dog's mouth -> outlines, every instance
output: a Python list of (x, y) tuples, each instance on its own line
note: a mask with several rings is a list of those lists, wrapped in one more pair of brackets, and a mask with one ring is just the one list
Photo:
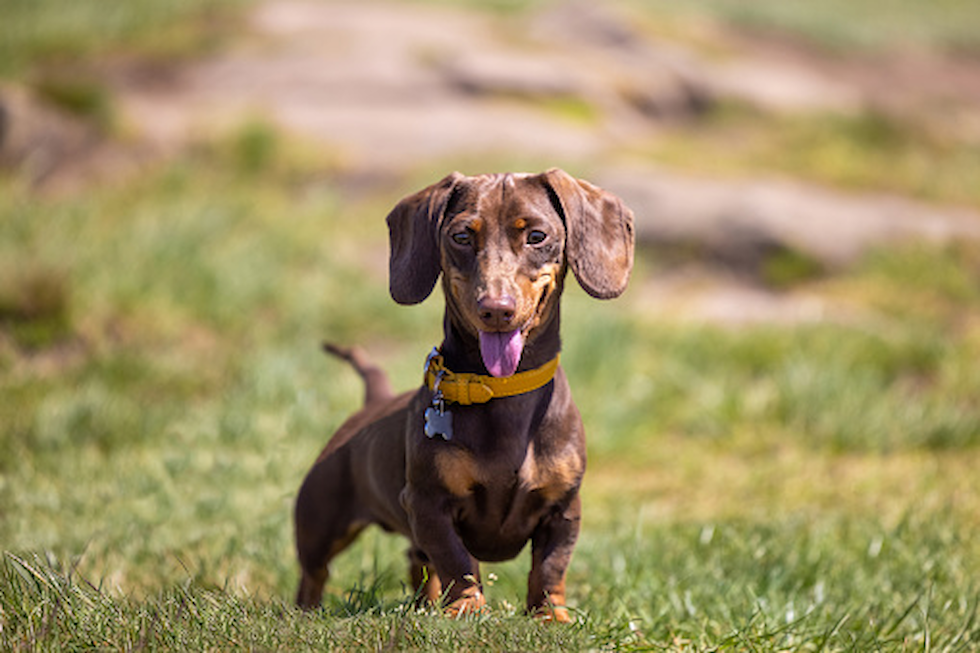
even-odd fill
[(539, 299), (532, 317), (520, 328), (512, 331), (500, 332), (479, 331), (479, 337), (481, 356), (485, 366), (490, 374), (495, 377), (501, 377), (512, 376), (518, 368), (528, 335), (539, 325), (546, 301), (552, 289), (546, 286)]
[(494, 332), (480, 331), (479, 338), (481, 355), (485, 366), (490, 374), (495, 377), (504, 377), (513, 375), (516, 371), (520, 361), (526, 337), (520, 328), (509, 332)]

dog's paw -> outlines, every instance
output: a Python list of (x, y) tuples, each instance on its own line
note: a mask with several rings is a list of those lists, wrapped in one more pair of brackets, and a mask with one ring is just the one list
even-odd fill
[(567, 608), (562, 605), (550, 605), (539, 608), (534, 611), (532, 616), (541, 623), (572, 623), (572, 619)]
[(467, 615), (479, 614), (486, 609), (486, 601), (484, 596), (479, 589), (474, 588), (465, 592), (463, 596), (451, 602), (445, 609), (446, 615), (452, 618), (460, 618)]

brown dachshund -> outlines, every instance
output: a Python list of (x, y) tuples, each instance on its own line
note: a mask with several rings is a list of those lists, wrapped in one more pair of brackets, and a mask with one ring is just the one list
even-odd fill
[(501, 561), (515, 557), (530, 539), (532, 552), (526, 610), (546, 620), (570, 621), (565, 604), (565, 575), (579, 531), (581, 510), (579, 492), (587, 460), (582, 422), (560, 365), (559, 301), (568, 267), (588, 294), (604, 300), (623, 293), (633, 264), (633, 215), (617, 197), (555, 168), (539, 175), (507, 174), (469, 177), (456, 173), (400, 202), (387, 217), (390, 235), (390, 293), (397, 303), (414, 305), (430, 295), (441, 273), (445, 299), (444, 340), (428, 359), (422, 388), (394, 397), (384, 373), (369, 363), (359, 351), (327, 347), (350, 362), (366, 381), (366, 405), (339, 428), (318, 458), (301, 487), (295, 509), (296, 543), (302, 574), (296, 602), (306, 608), (319, 606), (330, 561), (372, 523), (410, 539), (411, 578), (421, 600), (446, 601), (447, 612), (454, 615), (480, 610), (485, 603), (477, 561)]

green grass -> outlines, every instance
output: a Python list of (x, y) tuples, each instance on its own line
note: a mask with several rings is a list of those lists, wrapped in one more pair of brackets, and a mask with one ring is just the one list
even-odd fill
[[(980, 47), (980, 8), (970, 0), (936, 0), (929, 2), (914, 0), (822, 0), (818, 2), (759, 0), (744, 2), (737, 0), (691, 0), (681, 3), (668, 0), (620, 0), (616, 4), (660, 24), (657, 30), (662, 30), (665, 22), (707, 18), (742, 27), (801, 38), (815, 45), (843, 52), (864, 51), (886, 51), (897, 48), (931, 48), (948, 51), (976, 52)], [(460, 3), (443, 0), (411, 0), (431, 4), (465, 5), (506, 15), (523, 15), (548, 5), (544, 0), (498, 0)]]
[[(572, 286), (565, 297), (565, 363), (590, 433), (585, 526), (568, 581), (578, 623), (570, 628), (544, 628), (520, 616), (528, 558), (492, 567), (491, 614), (458, 623), (408, 609), (403, 541), (374, 532), (339, 559), (324, 612), (304, 616), (288, 606), (296, 581), (289, 515), (296, 487), (327, 436), (360, 399), (355, 375), (317, 352), (322, 337), (366, 344), (391, 370), (399, 388), (415, 385), (422, 355), (439, 338), (440, 302), (398, 308), (387, 298), (383, 214), (399, 195), (342, 203), (339, 191), (315, 173), (331, 164), (310, 160), (261, 126), (247, 125), (239, 133), (127, 186), (45, 199), (7, 178), (0, 199), (0, 296), (17, 298), (0, 320), (0, 539), (5, 550), (0, 586), (2, 648), (345, 648), (585, 650), (598, 648), (807, 650), (923, 649), (977, 642), (979, 501), (972, 479), (980, 429), (977, 308), (980, 259), (970, 247), (881, 251), (850, 274), (809, 283), (808, 289), (851, 308), (850, 323), (740, 329), (676, 324), (627, 297), (600, 305)], [(56, 314), (59, 328), (24, 336)]]
[(980, 190), (974, 181), (980, 173), (980, 151), (975, 144), (961, 141), (952, 134), (943, 134), (912, 119), (900, 119), (872, 111), (851, 115), (815, 112), (775, 116), (741, 105), (723, 104), (713, 108), (701, 119), (641, 147), (642, 153), (660, 164), (704, 174), (738, 176), (768, 172), (853, 190), (874, 190), (906, 195), (928, 201), (980, 206)]
[(656, 650), (964, 650), (977, 645), (976, 543), (947, 523), (948, 515), (932, 515), (920, 520), (912, 516), (891, 527), (850, 520), (812, 522), (797, 518), (767, 524), (736, 521), (642, 527), (623, 522), (601, 534), (585, 532), (571, 577), (578, 587), (577, 624), (567, 627), (544, 627), (521, 616), (497, 597), (491, 614), (455, 622), (431, 613), (414, 611), (404, 590), (385, 599), (374, 585), (352, 587), (343, 597), (332, 598), (324, 612), (304, 616), (280, 598), (260, 598), (188, 579), (139, 599), (116, 596), (86, 581), (56, 561), (8, 555), (0, 566), (7, 645), (46, 649), (95, 647), (189, 649), (220, 648), (313, 649), (322, 647), (412, 650), (589, 650), (609, 648)]
[[(143, 0), (106, 4), (97, 0), (3, 0), (4, 21), (0, 22), (0, 78), (21, 77), (39, 65), (56, 68), (95, 56), (109, 56), (123, 52), (170, 60), (212, 48), (239, 26), (234, 17), (252, 0)], [(733, 0), (699, 0), (685, 3), (623, 2), (655, 17), (672, 18), (705, 15), (739, 24), (794, 34), (826, 46), (848, 49), (857, 48), (886, 49), (897, 45), (975, 51), (980, 47), (980, 9), (971, 0), (942, 0), (925, 3), (914, 0), (835, 0), (812, 3), (769, 0), (746, 3)], [(467, 5), (508, 15), (519, 14), (542, 6), (540, 0), (496, 0)]]
[(82, 0), (67, 2), (60, 0), (4, 0), (0, 6), (4, 19), (0, 24), (0, 78), (17, 78), (36, 73), (39, 68), (63, 69), (77, 66), (94, 57), (110, 57), (124, 52), (129, 56), (136, 54), (162, 59), (170, 59), (204, 51), (215, 46), (235, 25), (236, 8), (250, 0), (145, 0), (105, 3), (98, 0)]
[(939, 0), (926, 3), (915, 0), (823, 0), (816, 2), (760, 0), (749, 3), (732, 0), (696, 0), (682, 3), (645, 0), (631, 3), (644, 11), (667, 16), (702, 15), (750, 28), (766, 30), (801, 37), (821, 46), (843, 50), (887, 50), (899, 47), (933, 48), (950, 51), (962, 50), (976, 52), (980, 45), (980, 7), (969, 0)]
[[(322, 338), (366, 345), (404, 389), (418, 384), (421, 359), (442, 334), (439, 297), (417, 307), (398, 307), (388, 298), (384, 214), (400, 196), (446, 172), (435, 166), (390, 192), (355, 201), (343, 194), (336, 162), (254, 120), (128, 183), (51, 196), (37, 193), (9, 173), (0, 182), (0, 650), (201, 649), (947, 651), (980, 649), (980, 491), (975, 481), (980, 442), (980, 251), (967, 244), (904, 247), (874, 252), (847, 273), (814, 276), (791, 260), (770, 271), (784, 293), (803, 289), (831, 304), (840, 318), (817, 324), (736, 328), (686, 323), (645, 304), (635, 289), (616, 302), (596, 303), (571, 283), (564, 299), (564, 363), (590, 436), (583, 533), (569, 573), (569, 598), (577, 622), (570, 627), (542, 626), (520, 615), (529, 556), (487, 568), (489, 613), (460, 621), (410, 609), (403, 540), (371, 530), (337, 561), (323, 610), (305, 615), (290, 606), (297, 579), (289, 515), (298, 484), (328, 436), (361, 399), (354, 373), (319, 353)], [(904, 180), (889, 189), (975, 204), (973, 156), (926, 133), (870, 117), (768, 120), (737, 109), (708, 118), (706, 142), (684, 135), (718, 170), (763, 167), (857, 187), (886, 187), (876, 165)], [(136, 47), (148, 56), (207, 44), (197, 4), (145, 0), (107, 11), (101, 3), (15, 2), (5, 3), (0, 45), (3, 76)], [(60, 99), (99, 121), (103, 100), (85, 92)], [(924, 152), (932, 180), (943, 187), (923, 189), (912, 162)], [(753, 156), (709, 149), (720, 131)], [(592, 119), (578, 105), (550, 108), (574, 119)], [(641, 257), (636, 286), (657, 268)], [(158, 38), (133, 46), (163, 23)]]

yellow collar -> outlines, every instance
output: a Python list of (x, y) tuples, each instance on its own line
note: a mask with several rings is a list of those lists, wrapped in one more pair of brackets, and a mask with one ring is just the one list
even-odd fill
[(424, 378), (425, 385), (431, 390), (436, 390), (436, 381), (445, 401), (468, 405), (476, 403), (485, 403), (495, 398), (519, 395), (542, 387), (553, 379), (559, 363), (559, 355), (541, 367), (506, 377), (497, 377), (467, 373), (454, 373), (444, 366), (443, 357), (434, 349), (427, 360)]

